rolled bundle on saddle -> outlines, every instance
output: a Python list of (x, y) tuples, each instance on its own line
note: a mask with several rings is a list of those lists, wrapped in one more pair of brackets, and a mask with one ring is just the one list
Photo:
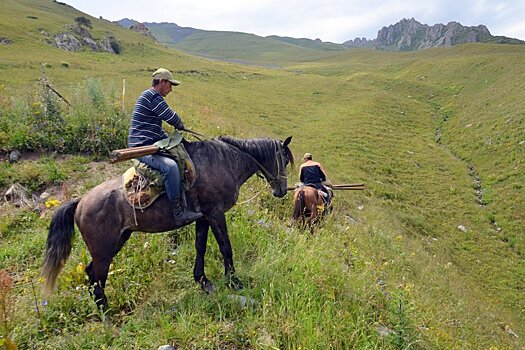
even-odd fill
[[(138, 209), (145, 209), (155, 201), (161, 194), (165, 192), (164, 187), (163, 178), (160, 172), (135, 159), (133, 159), (133, 166), (126, 171), (123, 175), (123, 188), (127, 196), (128, 202), (134, 207)], [(195, 167), (182, 142), (182, 134), (177, 132), (168, 138), (161, 140), (150, 146), (145, 146), (152, 150), (156, 148), (158, 151), (147, 154), (152, 154), (159, 152), (175, 160), (179, 168), (181, 181), (181, 189), (183, 193), (193, 187), (197, 177)], [(124, 157), (118, 157), (118, 162), (134, 152), (124, 152)], [(132, 149), (114, 151), (111, 153), (119, 152)], [(146, 154), (142, 154), (138, 156), (144, 156)]]

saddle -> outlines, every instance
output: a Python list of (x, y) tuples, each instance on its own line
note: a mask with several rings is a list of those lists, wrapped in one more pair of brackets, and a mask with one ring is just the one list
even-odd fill
[[(163, 178), (160, 172), (135, 159), (133, 159), (133, 165), (122, 176), (123, 189), (126, 195), (128, 201), (135, 209), (144, 209), (151, 205), (161, 194), (165, 192), (164, 187)], [(180, 172), (181, 184), (181, 189), (183, 193), (193, 187), (197, 177), (196, 170), (194, 165), (182, 142), (182, 135), (177, 132), (168, 138), (158, 141), (155, 145), (159, 147), (159, 153), (166, 156), (170, 157), (176, 161)]]
[(332, 184), (331, 183), (327, 181), (320, 184), (320, 185), (313, 183), (304, 183), (300, 182), (295, 185), (296, 189), (305, 186), (311, 187), (316, 189), (318, 192), (323, 201), (324, 206), (328, 208), (329, 207), (331, 206), (331, 202), (333, 198), (333, 190), (328, 186)]

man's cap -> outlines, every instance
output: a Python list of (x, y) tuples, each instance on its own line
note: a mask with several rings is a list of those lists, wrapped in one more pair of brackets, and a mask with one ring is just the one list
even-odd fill
[(312, 159), (312, 154), (310, 153), (305, 153), (303, 157), (303, 159)]
[(174, 79), (172, 73), (168, 70), (163, 68), (159, 68), (152, 74), (153, 79), (163, 80), (167, 80), (171, 82), (174, 85), (178, 85), (181, 83), (180, 82)]

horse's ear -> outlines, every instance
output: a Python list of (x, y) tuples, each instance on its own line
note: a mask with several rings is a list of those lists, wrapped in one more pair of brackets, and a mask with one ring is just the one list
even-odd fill
[(292, 136), (290, 136), (283, 142), (283, 146), (286, 146), (291, 142)]

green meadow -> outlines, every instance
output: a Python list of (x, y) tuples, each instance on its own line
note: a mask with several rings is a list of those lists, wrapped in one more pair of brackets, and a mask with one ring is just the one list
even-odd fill
[[(223, 34), (225, 52), (209, 53), (246, 64), (207, 59), (170, 48), (102, 19), (92, 17), (59, 2), (44, 0), (4, 0), (0, 12), (0, 37), (10, 41), (0, 45), (0, 189), (2, 194), (15, 183), (25, 187), (30, 198), (48, 192), (52, 196), (25, 207), (3, 199), (0, 215), (0, 348), (37, 349), (155, 349), (168, 343), (179, 349), (525, 349), (525, 190), (525, 45), (470, 44), (449, 48), (400, 53), (367, 50), (323, 51), (291, 45), (286, 49), (250, 47)], [(206, 296), (193, 281), (194, 226), (162, 234), (135, 233), (112, 263), (106, 289), (110, 309), (105, 323), (90, 295), (84, 270), (91, 258), (77, 230), (71, 255), (51, 296), (42, 295), (40, 273), (49, 223), (57, 204), (80, 196), (107, 179), (120, 176), (131, 164), (109, 164), (109, 151), (125, 147), (131, 111), (138, 95), (151, 84), (150, 74), (158, 67), (170, 69), (181, 83), (166, 100), (181, 115), (187, 127), (210, 136), (293, 138), (290, 146), (298, 162), (306, 151), (324, 164), (333, 183), (366, 183), (365, 191), (336, 191), (334, 210), (313, 234), (291, 225), (292, 197), (273, 198), (262, 180), (253, 177), (242, 188), (239, 202), (227, 215), (236, 269), (245, 287), (237, 292), (224, 285), (222, 257), (215, 241), (210, 237), (206, 257), (206, 274), (218, 285), (215, 292)], [(99, 40), (111, 32), (120, 42), (120, 55), (92, 51), (66, 52), (47, 43), (80, 15), (91, 20), (93, 38)], [(41, 84), (42, 73), (70, 105)], [(8, 163), (7, 154), (16, 148), (23, 154), (19, 163)], [(289, 169), (289, 184), (298, 181), (297, 167)], [(232, 54), (248, 47), (251, 51), (243, 55)]]

